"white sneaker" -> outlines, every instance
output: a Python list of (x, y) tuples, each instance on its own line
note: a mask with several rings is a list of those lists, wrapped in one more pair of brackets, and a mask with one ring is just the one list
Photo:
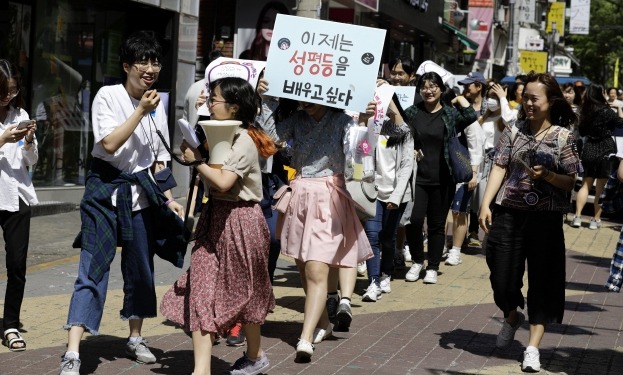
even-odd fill
[(382, 298), (382, 292), (380, 287), (379, 287), (373, 280), (367, 289), (366, 292), (363, 296), (362, 300), (366, 302), (375, 302), (380, 299)]
[(426, 273), (425, 278), (424, 276), (423, 282), (427, 284), (436, 284), (437, 282), (437, 271), (435, 270), (427, 270)]
[(313, 344), (317, 344), (322, 342), (324, 340), (332, 336), (332, 325), (330, 322), (328, 326), (326, 329), (318, 328), (317, 327), (314, 331), (313, 340)]
[(524, 352), (524, 355), (521, 369), (524, 372), (528, 372), (533, 373), (540, 372), (540, 354), (538, 349), (530, 345)]
[(578, 228), (581, 227), (581, 222), (582, 224), (581, 217), (579, 216), (574, 216), (571, 226), (574, 227)]
[(391, 276), (389, 275), (384, 274), (381, 276), (380, 283), (380, 288), (383, 294), (384, 293), (391, 293), (391, 284), (390, 286)]
[(598, 221), (593, 218), (591, 218), (589, 226), (589, 229), (594, 230), (599, 229), (601, 226), (601, 220)]
[(403, 257), (405, 262), (412, 262), (412, 258), (410, 252), (409, 246), (406, 243), (405, 245), (402, 251), (403, 251)]
[(314, 348), (313, 344), (305, 340), (299, 338), (296, 348), (296, 353), (295, 362), (309, 362), (313, 354)]
[(357, 274), (360, 276), (365, 276), (365, 275), (367, 271), (367, 267), (365, 262), (362, 262), (357, 264)]
[(449, 252), (449, 248), (448, 245), (444, 245), (444, 247), (442, 251), (442, 258), (447, 258)]
[(413, 282), (418, 280), (423, 266), (422, 264), (414, 263), (413, 263), (408, 272), (407, 272), (405, 277), (406, 281), (410, 281)]
[(448, 256), (445, 261), (445, 264), (448, 265), (452, 266), (456, 266), (462, 263), (461, 253), (460, 250), (452, 249), (450, 249), (449, 252)]

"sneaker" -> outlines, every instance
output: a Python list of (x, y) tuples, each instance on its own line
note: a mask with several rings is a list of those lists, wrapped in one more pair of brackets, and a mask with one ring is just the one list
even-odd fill
[(365, 302), (376, 302), (377, 300), (382, 298), (382, 292), (380, 287), (381, 286), (377, 285), (373, 280), (367, 289), (366, 292), (363, 296), (362, 300)]
[(449, 248), (453, 247), (451, 246), (453, 245), (449, 245), (445, 244), (443, 249), (442, 252), (442, 259), (448, 258), (447, 257), (449, 252)]
[(403, 258), (405, 262), (412, 262), (412, 258), (410, 252), (409, 246), (406, 243), (402, 251), (403, 255)]
[(478, 235), (476, 232), (473, 232), (469, 234), (468, 241), (468, 247), (482, 247), (482, 242), (479, 240)]
[(497, 348), (503, 348), (507, 347), (511, 344), (514, 339), (515, 334), (518, 328), (522, 325), (525, 320), (524, 314), (520, 312), (516, 312), (518, 313), (518, 318), (517, 322), (515, 326), (511, 326), (505, 319), (503, 320), (502, 327), (500, 331), (497, 336), (496, 343)]
[(452, 266), (456, 266), (462, 263), (461, 253), (460, 250), (452, 249), (450, 249), (449, 252), (448, 256), (445, 261), (445, 264), (448, 265)]
[(300, 339), (299, 340), (296, 347), (296, 353), (295, 362), (310, 362), (314, 349), (314, 345), (306, 340)]
[(423, 232), (423, 243), (425, 246), (428, 242), (428, 239), (427, 232)]
[(418, 280), (423, 266), (422, 264), (414, 263), (413, 263), (406, 275), (405, 277), (406, 281), (408, 281), (413, 282)]
[(591, 218), (589, 226), (589, 229), (594, 230), (599, 229), (601, 226), (601, 220), (596, 220), (593, 218)]
[(382, 274), (380, 281), (380, 288), (382, 293), (391, 293), (391, 287), (390, 283), (391, 279), (391, 275)]
[(346, 303), (340, 303), (337, 309), (336, 315), (336, 319), (339, 325), (341, 330), (348, 330), (352, 321), (352, 313), (350, 305)]
[(315, 344), (317, 344), (332, 336), (332, 324), (329, 324), (327, 328), (326, 329), (318, 328), (314, 329), (313, 342)]
[(246, 337), (241, 323), (236, 323), (231, 329), (228, 334), (227, 338), (226, 343), (229, 346), (241, 346), (245, 343)]
[(270, 367), (270, 363), (264, 351), (261, 356), (255, 360), (252, 360), (247, 357), (246, 352), (243, 352), (243, 356), (234, 363), (230, 369), (230, 375), (254, 375), (261, 374)]
[(357, 264), (357, 272), (358, 276), (364, 276), (366, 275), (367, 267), (365, 262), (362, 262)]
[(581, 227), (581, 217), (579, 216), (574, 216), (571, 226), (574, 227), (578, 228)]
[(437, 271), (435, 270), (426, 270), (426, 274), (423, 280), (423, 283), (430, 284), (436, 284), (437, 282)]
[(524, 372), (528, 372), (533, 373), (540, 372), (540, 354), (538, 349), (534, 347), (530, 346), (524, 351), (524, 355), (521, 369)]
[(63, 357), (61, 363), (60, 375), (80, 375), (80, 369), (81, 361), (72, 353), (66, 353)]
[(136, 342), (132, 342), (128, 341), (126, 345), (126, 354), (137, 362), (145, 364), (151, 364), (156, 362), (156, 358), (151, 352), (147, 346), (147, 343), (145, 339), (139, 336)]
[(337, 322), (336, 316), (337, 310), (339, 303), (339, 298), (336, 294), (336, 297), (329, 296), (327, 297), (326, 306), (327, 311), (330, 322), (334, 324)]

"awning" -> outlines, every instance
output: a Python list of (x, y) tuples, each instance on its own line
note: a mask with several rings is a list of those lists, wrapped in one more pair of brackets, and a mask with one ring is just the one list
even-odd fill
[(457, 36), (458, 40), (467, 47), (473, 50), (477, 50), (480, 44), (471, 39), (464, 33), (460, 30), (452, 25), (443, 20), (442, 24), (442, 28), (448, 31), (453, 35)]

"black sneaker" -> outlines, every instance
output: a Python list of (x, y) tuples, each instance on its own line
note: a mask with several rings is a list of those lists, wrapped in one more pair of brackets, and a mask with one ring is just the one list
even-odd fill
[(229, 332), (227, 337), (226, 344), (229, 346), (241, 346), (244, 344), (246, 337), (243, 329), (241, 323), (236, 323)]
[(326, 301), (326, 308), (328, 313), (329, 321), (334, 324), (338, 323), (337, 322), (336, 315), (338, 308), (339, 301), (337, 298), (329, 297), (328, 297)]
[(336, 316), (337, 323), (339, 330), (343, 332), (349, 330), (350, 325), (352, 321), (352, 314), (350, 305), (345, 303), (340, 303), (337, 309)]

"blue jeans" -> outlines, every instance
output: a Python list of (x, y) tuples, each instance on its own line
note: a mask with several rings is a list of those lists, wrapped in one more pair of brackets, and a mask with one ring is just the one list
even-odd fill
[(381, 272), (391, 276), (394, 270), (394, 258), (396, 242), (396, 234), (399, 222), (406, 207), (407, 203), (402, 203), (397, 209), (387, 210), (387, 203), (377, 200), (376, 215), (374, 218), (370, 219), (365, 222), (365, 230), (373, 252), (374, 256), (366, 261), (367, 270), (369, 282), (379, 283)]
[[(123, 320), (138, 319), (157, 316), (157, 306), (154, 279), (154, 263), (153, 258), (154, 240), (152, 234), (152, 216), (149, 209), (132, 212), (132, 223), (134, 239), (121, 242), (121, 271), (124, 282), (123, 288), (124, 294), (123, 306), (119, 314)], [(68, 329), (75, 325), (84, 327), (86, 331), (94, 335), (98, 335), (106, 297), (110, 272), (110, 264), (107, 265), (106, 270), (100, 282), (96, 283), (88, 275), (89, 267), (92, 256), (88, 251), (81, 251), (79, 269), (70, 304), (67, 322), (64, 328)]]

